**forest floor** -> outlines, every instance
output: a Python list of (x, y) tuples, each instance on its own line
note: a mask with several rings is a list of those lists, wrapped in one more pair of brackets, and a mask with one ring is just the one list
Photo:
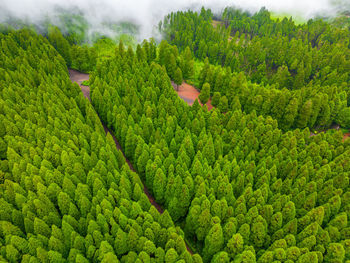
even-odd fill
[[(90, 87), (88, 86), (82, 85), (82, 82), (85, 81), (89, 80), (89, 74), (79, 72), (79, 71), (71, 69), (69, 69), (69, 74), (70, 78), (73, 83), (76, 82), (80, 87), (85, 97), (89, 99), (90, 103), (91, 102), (90, 93)], [(136, 172), (133, 166), (130, 161), (126, 157), (117, 139), (113, 133), (101, 120), (101, 122), (104, 128), (106, 135), (110, 133), (114, 140), (117, 149), (121, 151), (126, 161), (130, 168), (133, 172)], [(152, 195), (146, 186), (144, 184), (144, 192), (148, 198), (150, 202), (158, 211), (161, 215), (164, 211), (164, 209), (157, 203)], [(193, 252), (189, 246), (188, 245), (186, 241), (185, 240), (186, 247), (189, 253), (193, 254)]]
[(91, 102), (90, 95), (90, 88), (87, 86), (82, 85), (82, 82), (88, 80), (89, 80), (89, 74), (79, 72), (79, 71), (71, 69), (69, 69), (69, 74), (70, 78), (73, 83), (76, 82), (80, 87), (85, 97), (89, 99)]
[[(172, 84), (176, 93), (177, 91), (178, 96), (191, 106), (197, 98), (199, 102), (202, 105), (199, 100), (198, 97), (200, 93), (200, 91), (198, 90), (193, 86), (184, 82), (177, 88), (175, 83), (173, 81)], [(208, 110), (211, 110), (213, 107), (211, 103), (211, 99), (208, 99), (210, 100), (206, 103)]]

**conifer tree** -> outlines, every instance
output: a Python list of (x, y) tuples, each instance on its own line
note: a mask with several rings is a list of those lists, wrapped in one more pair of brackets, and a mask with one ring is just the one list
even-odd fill
[(220, 92), (214, 92), (211, 103), (214, 107), (217, 107), (219, 105), (220, 101), (220, 96), (221, 98)]
[(206, 104), (208, 101), (210, 97), (210, 87), (209, 83), (204, 83), (201, 92), (198, 98), (199, 98), (199, 99), (202, 104)]
[(174, 83), (175, 81), (177, 92), (179, 89), (179, 85), (181, 85), (183, 80), (182, 72), (180, 68), (177, 68), (174, 75)]
[(226, 96), (222, 96), (220, 99), (220, 101), (218, 107), (221, 111), (222, 112), (227, 112), (228, 110), (228, 100), (227, 100)]
[(204, 250), (204, 255), (203, 259), (206, 260), (210, 259), (214, 255), (218, 252), (220, 252), (223, 246), (224, 242), (222, 229), (220, 225), (221, 224), (215, 224), (210, 230), (207, 236), (206, 235)]

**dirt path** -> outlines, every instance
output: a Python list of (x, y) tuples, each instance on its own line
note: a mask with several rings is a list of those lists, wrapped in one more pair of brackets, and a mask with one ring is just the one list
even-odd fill
[(82, 85), (82, 82), (86, 80), (89, 80), (89, 74), (79, 72), (79, 71), (71, 69), (69, 69), (69, 75), (72, 82), (74, 82), (78, 83), (85, 97), (89, 99), (91, 102), (90, 95), (90, 89), (88, 86)]
[[(177, 88), (175, 83), (173, 81), (172, 84), (179, 97), (184, 100), (184, 101), (190, 105), (192, 105), (197, 98), (199, 102), (199, 100), (198, 97), (200, 93), (195, 87), (184, 82)], [(214, 107), (211, 104), (211, 99), (208, 99), (210, 100), (206, 103), (208, 110), (210, 110)], [(202, 105), (200, 102), (199, 103)]]
[[(69, 73), (71, 81), (73, 82), (77, 82), (79, 85), (85, 97), (89, 99), (89, 101), (91, 101), (90, 94), (90, 87), (88, 86), (81, 85), (81, 83), (85, 80), (89, 80), (89, 74), (82, 73), (78, 71), (71, 69), (69, 69)], [(129, 160), (126, 157), (123, 151), (122, 150), (120, 145), (112, 131), (104, 124), (101, 119), (101, 121), (107, 136), (107, 133), (110, 133), (114, 140), (117, 149), (121, 151), (127, 163), (132, 171), (136, 172), (133, 166)], [(150, 202), (158, 211), (161, 215), (164, 211), (164, 209), (156, 202), (154, 198), (151, 194), (146, 186), (144, 184), (144, 192), (148, 198)], [(187, 250), (193, 256), (193, 252), (185, 240), (184, 240)]]
[[(85, 80), (89, 80), (89, 74), (82, 73), (78, 71), (73, 69), (69, 69), (69, 76), (72, 82), (74, 82), (78, 83), (85, 97), (89, 99), (89, 101), (91, 101), (90, 94), (90, 87), (88, 86), (81, 85), (81, 83)], [(127, 163), (132, 171), (136, 172), (130, 161), (127, 159), (117, 139), (114, 135), (113, 132), (101, 121), (101, 122), (106, 133), (110, 133), (113, 138), (116, 148), (121, 151)], [(159, 205), (151, 194), (146, 186), (144, 185), (143, 187), (143, 191), (152, 205), (157, 209), (160, 214), (164, 213), (164, 209)], [(193, 256), (193, 252), (184, 239), (187, 251)]]
[[(81, 85), (81, 83), (85, 80), (89, 80), (89, 74), (82, 73), (78, 71), (73, 69), (69, 69), (69, 76), (72, 82), (74, 82), (78, 83), (85, 97), (89, 99), (89, 101), (91, 101), (90, 94), (90, 87), (88, 86)], [(130, 161), (127, 159), (117, 139), (114, 135), (113, 132), (101, 121), (101, 122), (106, 133), (110, 133), (113, 138), (116, 148), (121, 151), (127, 163), (132, 171), (136, 172)], [(159, 205), (151, 194), (146, 186), (144, 184), (143, 189), (143, 191), (152, 205), (157, 209), (160, 214), (164, 213), (164, 209)], [(187, 251), (193, 256), (193, 252), (184, 239)]]
[[(73, 82), (77, 82), (79, 85), (85, 97), (89, 99), (91, 102), (90, 94), (90, 90), (89, 86), (85, 86), (80, 84), (85, 80), (89, 80), (89, 74), (82, 73), (78, 71), (71, 69), (69, 69), (69, 73), (71, 81)], [(136, 172), (130, 161), (127, 159), (123, 151), (122, 150), (120, 145), (112, 131), (104, 124), (101, 119), (101, 121), (107, 136), (107, 133), (110, 133), (114, 140), (116, 146), (118, 150), (120, 150), (123, 154), (126, 161), (132, 171)], [(157, 203), (156, 202), (154, 198), (150, 193), (146, 186), (144, 186), (144, 192), (148, 198), (150, 202), (159, 212), (159, 213), (163, 213), (164, 211), (161, 206)]]

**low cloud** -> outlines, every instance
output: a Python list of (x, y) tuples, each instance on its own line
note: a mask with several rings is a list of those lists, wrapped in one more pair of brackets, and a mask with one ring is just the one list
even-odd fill
[[(318, 14), (334, 14), (338, 11), (350, 7), (346, 0), (239, 0), (139, 0), (2, 0), (0, 6), (0, 22), (3, 22), (12, 17), (21, 19), (28, 23), (32, 23), (39, 25), (49, 18), (52, 23), (59, 23), (59, 16), (63, 10), (78, 14), (82, 14), (88, 22), (91, 32), (98, 32), (104, 30), (106, 23), (114, 23), (124, 21), (135, 23), (139, 28), (139, 40), (153, 36), (155, 27), (164, 16), (173, 11), (190, 9), (194, 10), (198, 10), (203, 6), (207, 8), (211, 8), (214, 12), (221, 12), (225, 6), (235, 6), (254, 13), (264, 6), (273, 12), (303, 17), (306, 19), (313, 17)], [(109, 29), (102, 33), (110, 34)]]

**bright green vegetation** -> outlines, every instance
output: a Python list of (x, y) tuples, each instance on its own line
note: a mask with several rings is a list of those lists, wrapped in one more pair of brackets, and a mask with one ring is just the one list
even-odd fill
[[(161, 28), (167, 40), (158, 44), (152, 39), (136, 45), (102, 37), (93, 45), (83, 45), (62, 34), (58, 28), (50, 27), (44, 38), (29, 30), (4, 30), (0, 39), (0, 261), (19, 262), (156, 262), (271, 263), (284, 262), (291, 263), (346, 262), (350, 260), (350, 180), (350, 139), (343, 140), (343, 130), (350, 127), (350, 68), (349, 31), (320, 20), (297, 25), (289, 19), (274, 20), (265, 8), (253, 16), (228, 7), (222, 14), (222, 24), (213, 28), (211, 11), (203, 9), (198, 14), (191, 11), (173, 13), (166, 17)], [(196, 101), (190, 106), (179, 98), (171, 83), (179, 84), (183, 80), (194, 83), (201, 90), (200, 101), (205, 102), (211, 97), (214, 108), (210, 111)], [(90, 73), (91, 103), (85, 99), (78, 86), (69, 81), (67, 67)], [(116, 147), (111, 135), (106, 136), (99, 117), (114, 133), (126, 157), (136, 170), (131, 171), (122, 154)], [(166, 210), (161, 215), (143, 192), (143, 182), (157, 203)], [(342, 128), (310, 136), (310, 130), (329, 128), (338, 123)], [(197, 254), (192, 255), (186, 250), (185, 239)]]
[[(90, 43), (94, 43), (100, 39), (107, 38), (108, 38), (115, 42), (123, 41), (124, 42), (131, 46), (135, 47), (136, 45), (136, 37), (139, 32), (139, 30), (137, 26), (131, 23), (127, 22), (121, 22), (116, 24), (114, 23), (105, 23), (101, 25), (108, 33), (104, 34), (98, 32), (94, 32), (90, 38), (88, 42)], [(93, 25), (92, 28), (93, 30)]]
[(98, 58), (102, 58), (102, 59), (111, 57), (113, 56), (115, 51), (116, 45), (114, 41), (108, 38), (104, 38), (99, 40), (91, 47), (96, 50), (97, 56)]
[(210, 97), (210, 84), (208, 83), (204, 83), (202, 88), (201, 91), (201, 92), (198, 98), (199, 98), (199, 99), (202, 104), (206, 104), (208, 101)]
[(204, 62), (198, 60), (194, 60), (193, 65), (193, 75), (189, 77), (191, 78), (186, 79), (186, 81), (187, 83), (195, 86), (196, 87), (200, 87), (199, 76), (204, 64)]
[[(235, 110), (237, 106), (248, 113), (255, 111), (258, 115), (271, 116), (278, 121), (280, 128), (286, 131), (290, 129), (299, 128), (329, 127), (334, 123), (339, 124), (345, 128), (350, 128), (350, 78), (349, 71), (350, 67), (349, 30), (335, 27), (321, 20), (310, 20), (307, 24), (295, 25), (293, 21), (285, 18), (278, 22), (270, 18), (270, 13), (264, 9), (252, 16), (232, 8), (226, 8), (222, 15), (223, 25), (216, 28), (212, 27), (212, 16), (211, 11), (202, 9), (200, 14), (192, 12), (179, 12), (168, 15), (163, 22), (163, 31), (168, 41), (177, 46), (180, 52), (190, 48), (194, 57), (204, 62), (199, 78), (199, 89), (206, 82), (210, 83), (212, 96), (215, 91), (228, 98), (229, 109)], [(228, 41), (229, 36), (233, 36), (232, 40)]]
[(65, 61), (46, 39), (28, 30), (20, 30), (6, 35), (0, 34), (0, 134), (0, 262), (151, 262), (174, 262), (174, 258), (188, 262), (201, 262), (200, 255), (192, 256), (187, 252), (183, 238), (183, 231), (175, 226), (167, 211), (161, 215), (150, 203), (143, 191), (143, 185), (138, 175), (130, 170), (121, 152), (117, 150), (111, 135), (106, 135), (99, 119), (90, 103), (83, 96), (77, 84), (72, 84), (69, 78)]
[(137, 44), (135, 37), (131, 35), (127, 34), (120, 34), (122, 35), (118, 35), (118, 37), (116, 37), (115, 41), (113, 42), (118, 43), (121, 41), (127, 46), (132, 46), (130, 47), (135, 48)]
[(81, 84), (85, 86), (89, 86), (90, 84), (88, 80), (84, 80), (84, 82), (83, 80)]
[[(57, 27), (49, 27), (48, 35), (48, 39), (50, 42), (61, 55), (65, 60), (68, 67), (84, 72), (92, 72), (95, 68), (97, 63), (105, 59), (112, 57), (114, 54), (117, 46), (115, 41), (109, 38), (103, 37), (99, 39), (92, 45), (86, 44), (80, 45), (72, 44), (71, 46), (66, 36), (65, 38)], [(118, 37), (118, 42), (124, 42), (123, 40), (132, 47), (136, 47), (134, 38), (129, 35), (122, 35)]]
[(349, 214), (349, 199), (350, 143), (342, 143), (342, 133), (322, 134), (311, 137), (308, 129), (283, 132), (277, 128), (277, 121), (269, 117), (257, 117), (255, 113), (245, 114), (239, 109), (222, 114), (217, 108), (209, 112), (197, 103), (190, 107), (179, 98), (170, 83), (166, 68), (157, 64), (163, 57), (143, 56), (146, 52), (144, 47), (136, 54), (120, 46), (115, 57), (105, 61), (91, 77), (92, 101), (100, 116), (113, 130), (125, 153), (152, 192), (156, 200), (166, 208), (175, 222), (180, 222), (187, 237), (200, 253), (204, 262), (271, 262), (275, 260), (294, 262), (327, 262), (349, 259), (349, 227), (347, 219)]
[[(56, 10), (54, 22), (50, 17), (47, 17), (41, 26), (34, 24), (27, 25), (25, 21), (17, 18), (11, 18), (5, 23), (0, 25), (0, 32), (7, 33), (16, 28), (30, 27), (34, 31), (40, 32), (48, 38), (50, 42), (62, 56), (65, 60), (68, 67), (84, 72), (90, 72), (94, 70), (98, 61), (113, 56), (117, 42), (123, 41), (128, 46), (136, 48), (136, 38), (139, 33), (139, 27), (130, 22), (106, 23), (101, 25), (108, 34), (104, 34), (95, 31), (94, 25), (90, 24), (79, 10), (74, 12), (66, 10)], [(60, 26), (52, 26), (55, 24)]]
[(286, 17), (290, 17), (296, 25), (300, 25), (306, 23), (307, 21), (300, 15), (291, 15), (287, 13), (277, 13), (271, 12), (270, 15), (271, 19), (276, 21), (277, 23), (281, 20), (282, 20)]

